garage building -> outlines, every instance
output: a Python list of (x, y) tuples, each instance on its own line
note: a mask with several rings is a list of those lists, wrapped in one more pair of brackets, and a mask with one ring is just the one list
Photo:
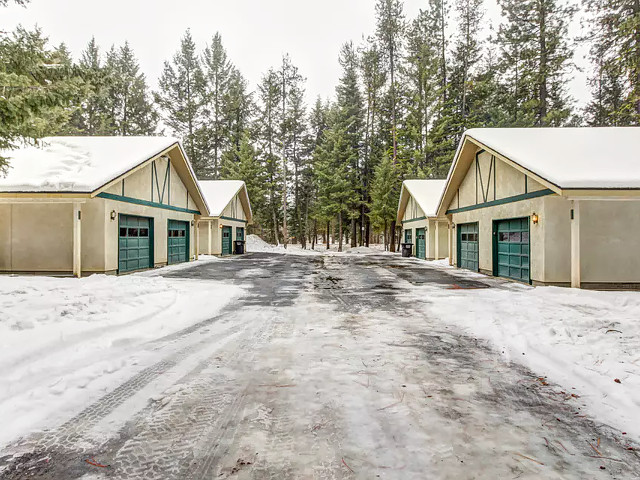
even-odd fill
[(176, 139), (163, 137), (51, 137), (42, 139), (39, 146), (30, 146), (1, 153), (11, 162), (7, 174), (0, 178), (0, 272), (25, 272), (80, 275), (99, 272), (122, 273), (191, 260), (197, 255), (195, 221), (202, 215), (208, 215), (208, 209), (191, 166), (180, 144)]
[(229, 255), (235, 253), (235, 240), (245, 241), (247, 227), (252, 221), (252, 214), (250, 202), (246, 186), (243, 181), (235, 180), (206, 180), (199, 183), (209, 208), (209, 215), (201, 218), (198, 224), (200, 241), (199, 253), (213, 255)]
[(449, 242), (451, 246), (451, 262), (459, 267), (533, 284), (568, 286), (588, 288), (640, 288), (640, 152), (640, 129), (633, 127), (598, 128), (471, 129), (464, 134), (457, 151), (437, 211), (438, 215), (446, 215), (451, 223)]
[(412, 255), (418, 258), (430, 260), (447, 258), (448, 254), (448, 221), (446, 216), (438, 217), (436, 211), (446, 180), (426, 179), (422, 180), (405, 180), (402, 185), (397, 213), (397, 224), (402, 225), (402, 243), (412, 243)]

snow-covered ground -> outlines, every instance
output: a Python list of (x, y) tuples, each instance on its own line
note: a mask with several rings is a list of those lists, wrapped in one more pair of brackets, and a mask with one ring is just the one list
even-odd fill
[(508, 282), (449, 267), (448, 260), (426, 263), (464, 278), (477, 280), (502, 288), (444, 290), (428, 286), (416, 287), (413, 292), (419, 297), (430, 299), (429, 311), (444, 323), (458, 326), (473, 336), (488, 340), (509, 360), (522, 364), (549, 381), (563, 386), (569, 394), (579, 392), (588, 409), (596, 418), (617, 428), (640, 440), (640, 326), (640, 292), (604, 292), (555, 287), (531, 287), (514, 282)]
[[(0, 445), (26, 432), (54, 425), (65, 420), (154, 361), (154, 355), (142, 347), (157, 339), (214, 316), (222, 307), (243, 293), (242, 288), (218, 282), (172, 279), (157, 276), (188, 267), (184, 264), (132, 275), (122, 276), (93, 275), (83, 279), (30, 276), (0, 276), (0, 426)], [(216, 261), (207, 257), (199, 263)]]

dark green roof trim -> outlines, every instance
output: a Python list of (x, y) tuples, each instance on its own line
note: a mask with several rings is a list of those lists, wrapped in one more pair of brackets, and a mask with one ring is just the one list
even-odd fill
[(237, 219), (232, 217), (220, 216), (219, 218), (221, 219), (238, 222), (247, 223), (248, 223), (247, 220)]
[(427, 219), (426, 215), (421, 217), (415, 218), (407, 220), (405, 220), (401, 223), (405, 224), (406, 223), (418, 221)]
[(500, 199), (479, 204), (447, 210), (445, 214), (451, 214), (464, 212), (484, 208), (516, 202), (520, 201), (554, 194), (555, 192), (549, 189), (545, 189), (537, 191), (530, 192)]
[(155, 202), (119, 195), (103, 192), (96, 195), (102, 198), (129, 203), (152, 207), (192, 214), (200, 215), (199, 211)]

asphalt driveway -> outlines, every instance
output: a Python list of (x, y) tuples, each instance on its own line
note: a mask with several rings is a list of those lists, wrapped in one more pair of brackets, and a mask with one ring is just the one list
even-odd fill
[[(247, 287), (247, 294), (217, 316), (147, 345), (163, 356), (157, 364), (147, 368), (58, 428), (31, 437), (22, 442), (24, 454), (9, 456), (0, 453), (1, 478), (255, 479), (554, 478), (640, 478), (640, 461), (636, 453), (620, 444), (614, 431), (583, 414), (579, 395), (553, 385), (518, 364), (508, 362), (486, 344), (430, 317), (429, 298), (411, 294), (412, 287), (426, 284), (443, 289), (503, 288), (498, 283), (456, 275), (423, 263), (386, 255), (346, 255), (304, 256), (255, 253), (186, 268), (166, 275), (173, 278), (223, 280)], [(125, 412), (124, 426), (114, 435), (100, 439), (87, 433), (116, 413), (125, 401), (139, 397), (140, 409)], [(151, 398), (144, 392), (161, 377), (176, 368), (184, 372), (171, 388)], [(229, 326), (220, 333), (210, 332), (213, 324)]]

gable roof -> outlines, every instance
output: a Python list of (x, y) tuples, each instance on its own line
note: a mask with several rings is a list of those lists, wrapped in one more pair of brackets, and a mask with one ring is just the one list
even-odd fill
[(452, 198), (452, 194), (462, 181), (478, 147), (496, 155), (559, 194), (569, 190), (629, 190), (640, 189), (640, 169), (638, 165), (640, 158), (640, 127), (578, 127), (574, 128), (478, 128), (467, 130), (462, 137), (448, 174), (446, 187), (443, 191), (437, 212), (443, 214)]
[(640, 188), (640, 169), (638, 165), (640, 158), (640, 127), (600, 127), (598, 128), (482, 128), (468, 130), (464, 136), (472, 138), (528, 170), (540, 176), (561, 189), (583, 189)]
[(220, 217), (225, 209), (238, 193), (243, 207), (249, 224), (252, 220), (252, 212), (245, 182), (240, 180), (205, 180), (198, 182), (209, 207), (209, 217)]
[(398, 207), (397, 218), (396, 222), (401, 222), (405, 212), (408, 201), (410, 196), (414, 198), (427, 217), (435, 217), (440, 197), (447, 180), (435, 179), (425, 179), (423, 180), (405, 180), (402, 185)]
[(37, 146), (27, 146), (14, 150), (7, 150), (0, 152), (10, 160), (7, 176), (0, 176), (0, 193), (15, 193), (42, 194), (59, 193), (64, 194), (94, 196), (115, 182), (132, 173), (147, 162), (162, 155), (167, 155), (203, 215), (208, 214), (208, 208), (200, 190), (192, 167), (178, 140), (170, 137), (138, 136), (125, 137), (119, 136), (61, 136), (42, 138)]
[(39, 146), (26, 146), (16, 150), (2, 151), (3, 156), (9, 157), (10, 164), (7, 176), (0, 179), (0, 190), (7, 192), (66, 192), (89, 193), (178, 142), (175, 138), (159, 137), (48, 137), (42, 139)]

